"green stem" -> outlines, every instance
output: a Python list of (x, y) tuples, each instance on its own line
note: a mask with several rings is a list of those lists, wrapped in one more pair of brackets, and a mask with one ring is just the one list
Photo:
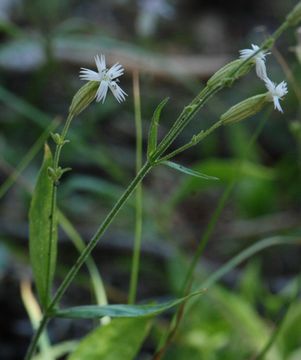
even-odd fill
[[(212, 96), (227, 86), (227, 82), (220, 84), (212, 89), (205, 87), (183, 111), (178, 118), (175, 123), (169, 131), (158, 147), (154, 155), (155, 158), (158, 154), (158, 158), (164, 153), (188, 124), (194, 116), (204, 105)], [(272, 35), (271, 37), (267, 39), (257, 51), (244, 61), (235, 69), (234, 69), (232, 75), (234, 81), (235, 79), (235, 74), (244, 66), (258, 53), (263, 49), (268, 50), (279, 37), (289, 26), (286, 20)], [(186, 149), (183, 147), (182, 152)], [(189, 109), (193, 109), (192, 111)]]
[[(53, 244), (53, 240), (56, 235), (57, 227), (56, 205), (57, 203), (57, 186), (56, 181), (53, 181), (52, 186), (51, 204), (50, 215), (50, 222), (48, 248), (48, 259), (52, 258), (51, 257)], [(64, 145), (64, 141), (73, 118), (74, 117), (69, 114), (62, 131), (60, 143), (56, 145), (53, 163), (53, 169), (55, 174), (58, 168), (61, 151)], [(49, 285), (50, 287), (50, 281), (47, 281), (46, 296), (46, 307), (48, 307), (49, 298), (50, 290)], [(51, 275), (51, 261), (49, 260), (47, 264), (47, 279), (50, 279)]]
[(71, 115), (69, 114), (61, 134), (60, 137), (61, 137), (61, 141), (60, 144), (57, 144), (54, 157), (54, 167), (53, 165), (54, 170), (56, 170), (59, 164), (60, 157), (61, 151), (64, 145), (64, 142), (66, 138), (70, 125), (73, 119), (73, 115)]
[[(182, 295), (185, 295), (190, 289), (194, 273), (199, 260), (200, 259), (207, 244), (210, 239), (216, 224), (234, 187), (237, 181), (235, 176), (228, 185), (219, 201), (202, 238), (201, 238), (194, 255), (182, 286)], [(185, 303), (184, 302), (173, 317), (169, 328), (166, 334), (163, 339), (160, 343), (159, 349), (154, 359), (156, 360), (160, 360), (169, 345), (172, 341), (180, 322), (179, 314), (183, 315)], [(263, 118), (251, 138), (240, 161), (241, 164), (249, 149), (253, 144), (259, 135), (262, 130), (270, 112), (270, 109)], [(242, 166), (240, 165), (237, 167), (239, 168)]]
[(221, 126), (223, 125), (223, 121), (219, 120), (219, 121), (215, 123), (208, 129), (204, 131), (203, 131), (194, 137), (192, 139), (190, 142), (173, 151), (160, 159), (159, 162), (168, 160), (173, 157), (192, 147), (196, 145), (215, 130)]
[(52, 252), (53, 242), (56, 235), (56, 228), (57, 230), (56, 223), (56, 203), (57, 191), (57, 187), (53, 182), (52, 189), (51, 201), (50, 220), (49, 233), (48, 250), (47, 255), (48, 253), (47, 271), (47, 275), (46, 280), (47, 278), (46, 289), (46, 299), (45, 304), (42, 304), (47, 308), (49, 302), (50, 294), (50, 282), (49, 280), (51, 276), (51, 260), (50, 262)]
[(43, 318), (38, 329), (33, 338), (27, 353), (25, 360), (30, 360), (35, 350), (39, 337), (47, 323), (48, 322), (44, 319), (48, 319), (47, 314), (52, 312), (54, 308), (60, 300), (68, 287), (71, 283), (79, 270), (97, 244), (99, 240), (121, 209), (125, 203), (132, 194), (138, 185), (152, 168), (152, 165), (148, 162), (146, 162), (139, 172), (121, 196), (107, 216), (83, 251), (78, 258), (76, 262), (69, 271), (65, 277), (62, 283), (56, 292), (52, 300), (47, 309), (46, 313)]
[[(279, 26), (271, 36), (270, 39), (271, 39), (275, 42), (282, 34), (285, 31), (290, 27), (290, 23), (289, 25), (288, 21), (285, 21)], [(264, 43), (262, 47), (260, 47), (264, 49), (266, 45), (269, 45), (269, 37)]]
[[(54, 181), (52, 186), (51, 209), (50, 215), (49, 244), (48, 253), (50, 257), (51, 252), (52, 254), (53, 237), (56, 231), (56, 205), (57, 189), (57, 185)], [(71, 123), (73, 116), (69, 115), (63, 128), (61, 136), (62, 141), (56, 146), (54, 158), (53, 163), (53, 168), (54, 172), (57, 170), (59, 162), (61, 151), (64, 144), (63, 140), (64, 141)], [(34, 352), (40, 336), (48, 321), (48, 316), (44, 314), (39, 326), (36, 332), (28, 349), (25, 359), (26, 360), (31, 358)], [(50, 276), (50, 261), (48, 261), (47, 272), (47, 280)], [(47, 281), (47, 285), (46, 294), (47, 298), (50, 291), (49, 286), (49, 281)], [(47, 299), (46, 305), (48, 308), (48, 297)]]
[(47, 316), (43, 315), (43, 317), (40, 322), (39, 326), (36, 331), (33, 337), (29, 346), (25, 357), (24, 360), (30, 360), (34, 354), (40, 337), (49, 320), (49, 319)]
[(221, 87), (219, 86), (210, 90), (206, 88), (197, 95), (189, 105), (185, 107), (181, 114), (179, 116), (175, 123), (166, 135), (154, 153), (152, 158), (159, 159), (161, 156), (169, 147), (183, 130), (189, 123), (196, 114), (215, 93), (219, 91)]
[(65, 277), (62, 283), (55, 294), (47, 310), (47, 313), (50, 313), (59, 301), (74, 278), (78, 271), (86, 260), (94, 248), (97, 244), (102, 235), (103, 235), (122, 207), (135, 190), (137, 186), (151, 169), (152, 165), (147, 161), (119, 199), (104, 220), (94, 235), (81, 254), (78, 258), (76, 262), (69, 271)]
[[(139, 271), (140, 261), (141, 246), (142, 234), (142, 185), (140, 182), (137, 186), (136, 191), (135, 208), (136, 208), (135, 231), (134, 247), (133, 252), (131, 273), (130, 282), (129, 296), (128, 301), (129, 304), (134, 304), (136, 299), (137, 288)], [(134, 97), (135, 115), (136, 137), (136, 173), (138, 173), (141, 168), (142, 164), (142, 132), (141, 109), (140, 97), (139, 82), (139, 77), (137, 72), (135, 72), (133, 80), (134, 84)]]

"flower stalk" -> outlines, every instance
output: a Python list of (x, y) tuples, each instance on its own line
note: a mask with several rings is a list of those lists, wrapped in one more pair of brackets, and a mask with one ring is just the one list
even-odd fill
[[(132, 262), (129, 293), (128, 302), (130, 304), (134, 304), (136, 299), (138, 279), (139, 272), (140, 258), (141, 249), (142, 233), (142, 185), (141, 183), (137, 185), (135, 196), (135, 229), (134, 246), (132, 258)], [(133, 76), (134, 102), (135, 114), (136, 138), (136, 173), (138, 173), (142, 166), (143, 138), (142, 130), (141, 107), (140, 94), (139, 77), (139, 73), (134, 71)]]

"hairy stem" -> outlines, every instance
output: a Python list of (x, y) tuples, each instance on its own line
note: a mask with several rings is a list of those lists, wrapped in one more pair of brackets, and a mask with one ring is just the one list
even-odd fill
[(146, 162), (139, 172), (119, 199), (104, 220), (77, 260), (76, 262), (68, 272), (53, 298), (46, 312), (51, 312), (59, 301), (79, 270), (98, 242), (101, 237), (105, 232), (120, 210), (139, 184), (150, 170), (151, 170), (152, 166), (149, 162)]
[[(52, 250), (53, 243), (53, 239), (56, 233), (56, 221), (57, 217), (56, 215), (57, 205), (56, 207), (57, 201), (57, 184), (54, 180), (52, 184), (51, 206), (49, 218), (50, 217), (49, 239), (48, 244), (49, 244), (48, 253), (49, 259), (53, 249)], [(61, 139), (60, 143), (56, 145), (53, 163), (53, 170), (55, 174), (57, 170), (59, 163), (60, 158), (61, 150), (64, 144), (64, 141), (71, 123), (73, 117), (69, 115), (66, 121), (61, 135)], [(49, 288), (49, 281), (47, 281), (47, 286), (46, 291), (47, 301), (46, 306), (48, 306), (50, 289)], [(51, 275), (50, 273), (51, 269), (51, 263), (49, 260), (47, 268), (47, 279), (49, 279)]]

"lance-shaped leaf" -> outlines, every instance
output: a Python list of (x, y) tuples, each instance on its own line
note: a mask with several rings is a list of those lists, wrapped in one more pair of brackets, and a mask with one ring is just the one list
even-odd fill
[(207, 175), (202, 173), (198, 171), (193, 170), (176, 163), (169, 161), (162, 161), (164, 162), (160, 163), (168, 166), (183, 173), (196, 177), (208, 180), (220, 180), (216, 177)]
[(134, 359), (150, 329), (150, 324), (151, 320), (147, 319), (139, 319), (135, 318), (133, 319), (115, 319), (108, 324), (100, 327), (90, 333), (81, 341), (76, 349), (68, 358), (68, 360), (100, 360), (98, 359), (107, 360), (132, 360)]
[(150, 156), (155, 150), (157, 146), (157, 141), (158, 129), (161, 112), (163, 108), (166, 104), (168, 102), (169, 98), (165, 98), (164, 100), (160, 102), (160, 103), (155, 110), (151, 121), (148, 139), (147, 156), (150, 157)]
[(48, 146), (45, 144), (44, 159), (38, 177), (31, 202), (29, 214), (29, 240), (30, 258), (35, 282), (41, 304), (45, 308), (49, 299), (50, 291), (55, 268), (57, 248), (57, 226), (55, 212), (51, 215), (52, 200), (53, 194), (53, 184), (48, 175), (48, 168), (52, 166), (53, 161), (51, 152)]
[(128, 305), (122, 304), (108, 305), (102, 306), (92, 305), (73, 307), (65, 309), (59, 310), (55, 310), (50, 316), (67, 318), (92, 319), (99, 318), (105, 316), (115, 317), (122, 318), (132, 318), (136, 317), (140, 318), (145, 317), (153, 317), (158, 315), (182, 303), (192, 297), (199, 295), (205, 291), (203, 290), (199, 290), (188, 295), (180, 298), (158, 304), (140, 305)]

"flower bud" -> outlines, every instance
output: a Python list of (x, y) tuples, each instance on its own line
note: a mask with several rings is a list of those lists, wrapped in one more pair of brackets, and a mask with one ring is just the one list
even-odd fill
[(50, 134), (52, 138), (56, 145), (60, 145), (62, 142), (62, 140), (60, 134), (56, 133), (52, 133), (52, 131)]
[(252, 61), (248, 62), (242, 66), (240, 66), (245, 60), (241, 59), (237, 59), (227, 64), (216, 72), (207, 82), (207, 86), (212, 87), (214, 87), (218, 85), (223, 81), (230, 79), (233, 81), (236, 80), (244, 75), (248, 73), (254, 64)]
[(287, 22), (288, 22), (290, 26), (296, 26), (301, 20), (301, 2), (299, 2), (287, 16)]
[(262, 109), (264, 104), (268, 101), (267, 95), (266, 93), (251, 97), (233, 106), (225, 113), (221, 116), (221, 120), (223, 125), (227, 125), (238, 122), (254, 115)]
[(96, 81), (90, 81), (80, 88), (73, 98), (73, 99), (70, 106), (69, 111), (70, 116), (76, 116), (80, 114), (95, 98), (97, 90), (100, 84)]

